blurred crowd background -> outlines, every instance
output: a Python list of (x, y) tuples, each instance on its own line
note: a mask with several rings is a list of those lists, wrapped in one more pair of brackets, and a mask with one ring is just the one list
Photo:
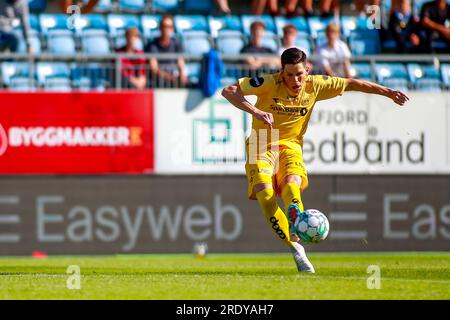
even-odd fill
[(258, 0), (246, 1), (224, 0), (91, 0), (87, 1), (15, 0), (0, 0), (0, 14), (1, 84), (3, 88), (15, 90), (34, 90), (38, 89), (57, 90), (103, 90), (108, 88), (125, 89), (196, 87), (201, 86), (203, 56), (212, 50), (217, 51), (223, 64), (220, 74), (221, 86), (235, 82), (237, 78), (280, 70), (279, 56), (283, 50), (295, 46), (306, 52), (311, 73), (321, 73), (334, 76), (363, 78), (405, 90), (441, 91), (449, 89), (450, 61), (450, 3), (445, 0), (340, 1), (336, 0)]

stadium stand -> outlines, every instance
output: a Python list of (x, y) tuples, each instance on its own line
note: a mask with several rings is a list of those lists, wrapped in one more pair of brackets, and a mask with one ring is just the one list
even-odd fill
[(152, 9), (157, 12), (176, 12), (179, 8), (179, 1), (177, 0), (155, 0), (151, 1)]
[[(114, 8), (112, 0), (99, 0), (99, 1), (94, 9), (95, 12), (102, 13), (107, 13), (112, 12)], [(87, 0), (83, 0), (84, 3), (86, 3), (89, 1)]]
[[(22, 54), (22, 59), (12, 59), (7, 54), (2, 60), (0, 69), (3, 87), (19, 89), (36, 86), (50, 89), (71, 87), (76, 88), (99, 88), (118, 87), (116, 69), (118, 59), (114, 51), (125, 44), (125, 30), (129, 27), (137, 27), (141, 33), (141, 40), (138, 44), (139, 49), (145, 48), (146, 44), (159, 35), (159, 24), (162, 14), (174, 13), (175, 36), (181, 41), (187, 61), (187, 72), (194, 85), (198, 83), (201, 56), (212, 48), (216, 49), (226, 58), (222, 83), (230, 83), (240, 76), (254, 74), (258, 71), (246, 69), (238, 52), (248, 43), (251, 23), (257, 20), (262, 21), (266, 27), (263, 45), (269, 47), (275, 51), (279, 48), (284, 26), (292, 23), (298, 30), (296, 45), (303, 48), (314, 62), (314, 53), (318, 46), (326, 42), (325, 29), (330, 22), (339, 23), (341, 30), (341, 37), (349, 46), (353, 55), (351, 73), (356, 77), (378, 81), (383, 84), (405, 89), (433, 91), (448, 90), (450, 85), (449, 81), (450, 59), (448, 55), (421, 55), (415, 60), (410, 54), (405, 61), (401, 58), (394, 61), (383, 54), (384, 49), (395, 46), (392, 40), (382, 43), (379, 30), (370, 27), (367, 18), (343, 14), (339, 18), (299, 17), (290, 18), (266, 15), (256, 16), (248, 14), (212, 16), (214, 1), (140, 0), (101, 0), (94, 9), (95, 13), (79, 15), (71, 25), (69, 17), (62, 13), (45, 13), (48, 3), (44, 0), (29, 1), (31, 13), (29, 17), (31, 32), (30, 43), (37, 63), (29, 67), (30, 71), (24, 72), (26, 48), (20, 25), (15, 25), (14, 30), (19, 40), (18, 54)], [(98, 59), (80, 62), (74, 57), (84, 55)], [(449, 43), (433, 43), (438, 48), (449, 51)], [(391, 1), (384, 1), (382, 9), (384, 13), (389, 12)], [(414, 1), (414, 11), (419, 12), (424, 1)], [(75, 77), (70, 71), (69, 62), (75, 65), (74, 69), (80, 69)], [(51, 55), (51, 61), (46, 61), (40, 54)], [(54, 84), (61, 79), (61, 87)], [(157, 58), (164, 60), (164, 55)]]
[(119, 0), (118, 3), (118, 7), (119, 11), (124, 12), (137, 13), (141, 13), (145, 11), (147, 3), (143, 0)]

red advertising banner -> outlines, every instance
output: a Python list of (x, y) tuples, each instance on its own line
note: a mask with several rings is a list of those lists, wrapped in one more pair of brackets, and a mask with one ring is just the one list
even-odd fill
[(153, 91), (122, 92), (109, 91), (105, 92), (72, 92), (68, 93), (56, 92), (38, 92), (34, 93), (0, 92), (0, 174), (14, 174), (18, 173), (35, 174), (45, 173), (74, 174), (142, 173), (152, 173), (154, 168)]

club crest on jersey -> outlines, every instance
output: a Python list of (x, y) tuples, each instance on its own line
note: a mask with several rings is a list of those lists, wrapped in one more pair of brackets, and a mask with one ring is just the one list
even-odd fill
[(264, 82), (264, 78), (262, 77), (254, 77), (252, 78), (251, 78), (249, 82), (252, 87), (257, 87), (261, 86)]

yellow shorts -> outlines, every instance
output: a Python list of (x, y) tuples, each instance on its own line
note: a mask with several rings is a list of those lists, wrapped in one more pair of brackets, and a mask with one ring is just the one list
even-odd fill
[(252, 158), (249, 157), (249, 147), (247, 141), (246, 155), (247, 153), (247, 159), (245, 167), (248, 183), (248, 198), (252, 200), (256, 200), (256, 195), (254, 192), (254, 186), (258, 184), (272, 184), (277, 195), (281, 194), (280, 187), (285, 178), (289, 175), (299, 175), (301, 178), (301, 183), (300, 190), (303, 191), (308, 187), (308, 180), (306, 168), (303, 159), (301, 147), (295, 148), (283, 145), (279, 145), (278, 147), (268, 148), (268, 150), (253, 157), (253, 161), (248, 161)]

